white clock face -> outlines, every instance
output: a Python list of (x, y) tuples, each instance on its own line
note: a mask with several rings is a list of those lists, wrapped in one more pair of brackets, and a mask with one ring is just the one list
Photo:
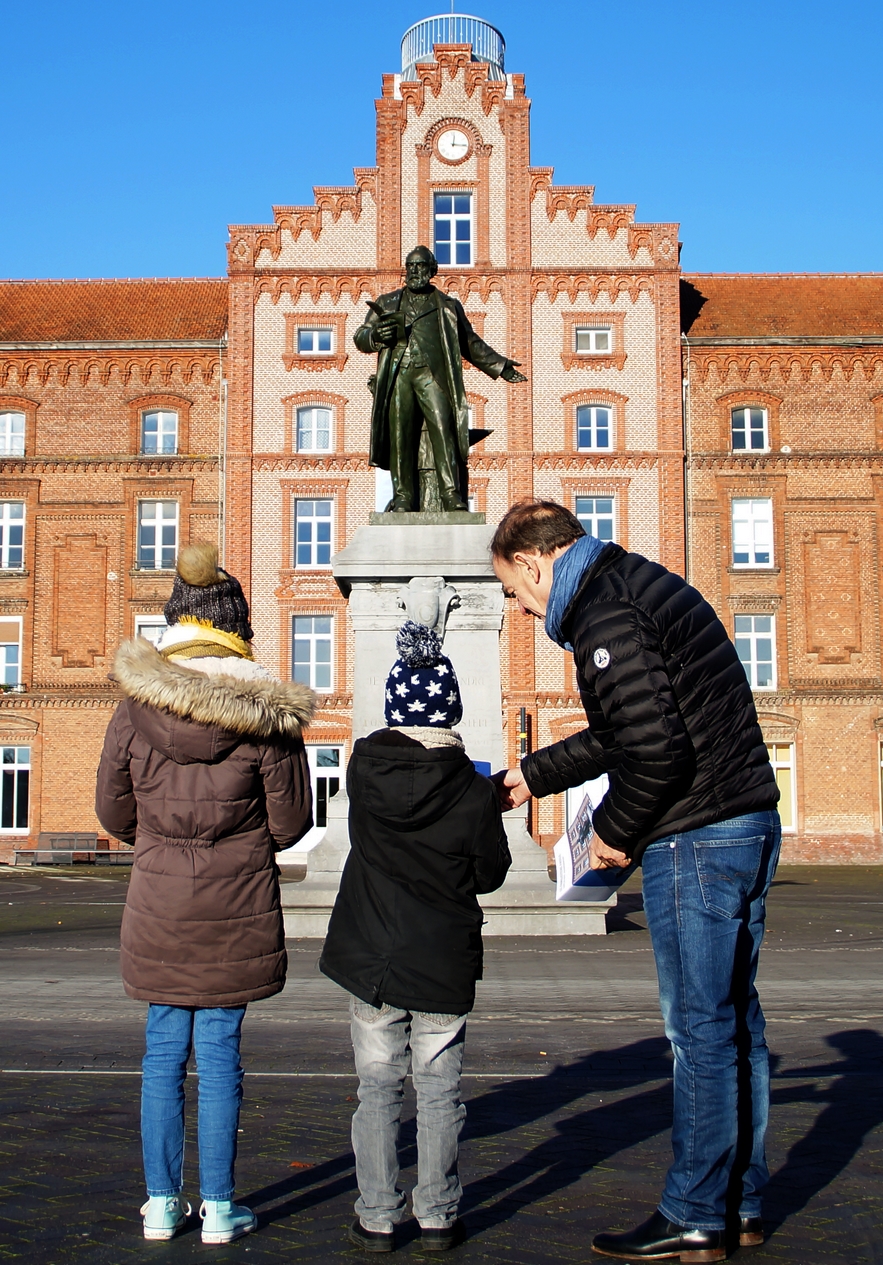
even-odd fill
[(465, 157), (469, 149), (469, 139), (465, 133), (456, 129), (450, 129), (441, 134), (437, 141), (438, 151), (441, 157), (449, 161), (456, 161)]

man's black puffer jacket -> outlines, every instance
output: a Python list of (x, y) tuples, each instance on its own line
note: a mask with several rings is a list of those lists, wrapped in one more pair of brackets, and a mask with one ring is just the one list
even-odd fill
[(637, 860), (653, 839), (776, 806), (779, 796), (746, 674), (722, 623), (699, 592), (660, 565), (611, 543), (588, 569), (560, 624), (565, 637), (573, 646), (580, 692), (590, 728), (525, 757), (521, 767), (532, 794), (544, 797), (609, 772), (611, 785), (594, 817), (597, 832), (604, 842)]
[(478, 773), (462, 747), (448, 746), (428, 749), (392, 728), (356, 741), (347, 772), (350, 848), (319, 965), (325, 974), (362, 1000), (377, 1006), (384, 1002), (405, 1010), (450, 1014), (467, 1014), (474, 1006), (475, 982), (482, 976), (482, 911), (475, 895), (499, 889), (511, 863), (496, 790), (489, 780)]

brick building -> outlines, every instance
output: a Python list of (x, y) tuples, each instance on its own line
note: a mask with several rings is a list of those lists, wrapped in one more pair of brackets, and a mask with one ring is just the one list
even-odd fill
[[(442, 266), (435, 284), (461, 299), (474, 326), (494, 347), (521, 362), (529, 384), (513, 387), (466, 367), (473, 425), (493, 432), (471, 451), (469, 484), (475, 507), (495, 522), (512, 501), (533, 495), (563, 500), (596, 532), (687, 573), (717, 606), (746, 662), (785, 796), (789, 856), (823, 860), (880, 860), (882, 683), (876, 574), (877, 482), (883, 438), (883, 278), (681, 277), (676, 225), (636, 223), (634, 206), (597, 205), (590, 186), (556, 186), (552, 169), (530, 166), (529, 103), (522, 76), (505, 72), (502, 37), (484, 22), (451, 16), (421, 22), (404, 36), (402, 74), (384, 74), (377, 108), (376, 166), (356, 169), (352, 187), (318, 187), (310, 207), (274, 207), (272, 224), (231, 226), (226, 281), (6, 283), (0, 293), (0, 651), (20, 624), (18, 674), (25, 692), (0, 695), (2, 757), (34, 766), (27, 826), (0, 802), (0, 852), (45, 829), (92, 830), (91, 779), (113, 694), (105, 675), (119, 638), (156, 619), (170, 587), (174, 543), (221, 532), (227, 565), (250, 591), (258, 656), (274, 671), (309, 681), (323, 698), (309, 741), (320, 816), (351, 745), (352, 645), (344, 603), (330, 575), (330, 558), (387, 498), (387, 483), (367, 461), (372, 361), (351, 342), (371, 298), (402, 285), (402, 257), (420, 241), (433, 247)], [(519, 710), (526, 708), (531, 745), (545, 744), (584, 723), (570, 663), (533, 621), (507, 616), (503, 634), (504, 715), (510, 760), (517, 759)], [(562, 829), (568, 806), (557, 796), (534, 807), (533, 834), (548, 845)]]

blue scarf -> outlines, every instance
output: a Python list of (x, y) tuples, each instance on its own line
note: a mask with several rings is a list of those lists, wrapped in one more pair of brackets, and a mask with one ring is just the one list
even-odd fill
[(565, 640), (561, 627), (561, 622), (580, 585), (583, 577), (607, 543), (589, 534), (577, 539), (554, 563), (553, 576), (545, 620), (545, 631), (550, 638), (566, 650), (573, 652), (573, 646)]

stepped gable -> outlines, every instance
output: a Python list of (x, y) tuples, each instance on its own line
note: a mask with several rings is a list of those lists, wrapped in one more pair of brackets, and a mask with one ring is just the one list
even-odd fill
[(691, 338), (713, 338), (838, 337), (883, 335), (883, 273), (868, 274), (684, 274), (681, 285), (682, 328)]
[(191, 279), (31, 280), (0, 282), (0, 343), (169, 341), (220, 340), (227, 326), (227, 279)]

